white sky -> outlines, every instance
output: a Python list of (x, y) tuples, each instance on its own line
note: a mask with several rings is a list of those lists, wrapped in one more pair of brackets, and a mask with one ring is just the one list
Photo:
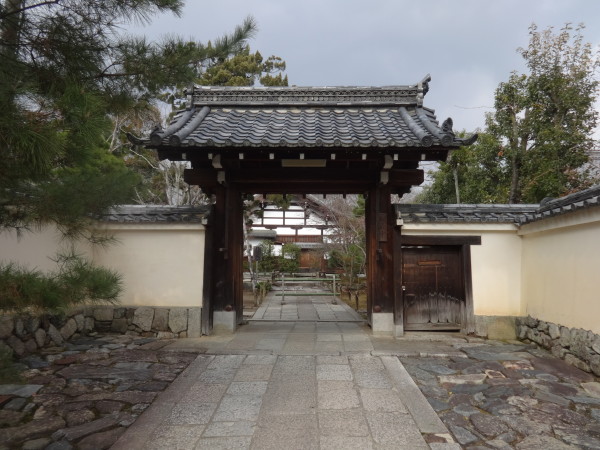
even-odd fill
[(465, 129), (471, 131), (484, 125), (484, 112), (492, 110), (494, 90), (500, 82), (506, 81), (513, 70), (524, 70), (522, 59), (516, 52), (517, 47), (528, 45), (528, 28), (534, 21), (540, 30), (552, 26), (559, 30), (566, 22), (586, 24), (585, 39), (597, 47), (600, 43), (600, 0), (589, 0), (353, 0), (188, 0), (181, 19), (170, 15), (157, 16), (150, 25), (143, 27), (130, 27), (128, 31), (155, 39), (168, 34), (206, 42), (231, 31), (249, 14), (258, 21), (259, 33), (250, 43), (252, 50), (259, 50), (263, 56), (278, 55), (286, 61), (290, 85), (307, 86), (339, 86), (348, 85), (375, 86), (415, 84), (427, 74), (431, 74), (430, 90), (425, 99), (425, 106), (435, 109), (439, 121), (452, 116), (456, 130)]

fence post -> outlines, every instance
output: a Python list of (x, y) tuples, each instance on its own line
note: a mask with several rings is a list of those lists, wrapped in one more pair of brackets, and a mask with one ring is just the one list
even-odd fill
[(337, 275), (333, 274), (333, 294), (335, 298), (336, 295), (336, 276)]

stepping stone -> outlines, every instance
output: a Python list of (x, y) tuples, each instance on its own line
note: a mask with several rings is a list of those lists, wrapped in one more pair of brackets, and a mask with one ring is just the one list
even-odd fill
[(11, 395), (21, 397), (29, 397), (38, 392), (44, 385), (33, 385), (35, 384), (27, 385), (16, 385), (8, 384), (6, 385), (0, 385), (0, 395)]

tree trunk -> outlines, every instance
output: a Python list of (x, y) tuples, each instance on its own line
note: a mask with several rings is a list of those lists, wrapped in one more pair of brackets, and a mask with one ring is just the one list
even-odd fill
[(520, 184), (520, 177), (521, 161), (518, 153), (512, 157), (511, 164), (512, 172), (510, 194), (508, 203), (511, 204), (520, 203), (521, 199)]
[(458, 172), (457, 167), (454, 167), (453, 170), (454, 183), (456, 199), (456, 203), (459, 204), (461, 203), (460, 196), (459, 186), (458, 177)]

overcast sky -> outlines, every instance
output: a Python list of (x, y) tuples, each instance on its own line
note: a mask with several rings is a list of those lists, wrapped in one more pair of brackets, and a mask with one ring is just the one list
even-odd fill
[(373, 86), (415, 84), (427, 74), (431, 74), (430, 90), (425, 99), (425, 106), (435, 109), (439, 121), (452, 116), (456, 129), (473, 130), (484, 125), (484, 112), (492, 110), (494, 90), (499, 83), (507, 80), (512, 70), (524, 71), (523, 61), (515, 49), (528, 46), (528, 27), (535, 22), (540, 30), (550, 26), (560, 29), (566, 22), (586, 24), (585, 39), (597, 47), (600, 43), (600, 0), (399, 0), (188, 0), (181, 18), (168, 15), (158, 16), (146, 27), (132, 27), (128, 30), (154, 39), (166, 34), (177, 35), (204, 42), (231, 31), (250, 14), (258, 21), (259, 32), (250, 44), (264, 56), (277, 55), (286, 61), (290, 85), (307, 86), (339, 86), (350, 85)]

